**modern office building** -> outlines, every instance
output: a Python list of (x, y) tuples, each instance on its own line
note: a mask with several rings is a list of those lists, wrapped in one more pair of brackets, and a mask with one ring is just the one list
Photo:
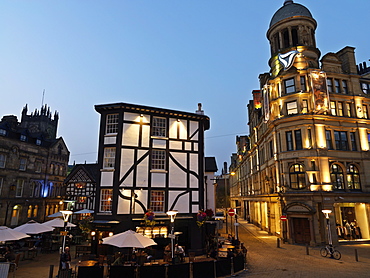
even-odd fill
[[(193, 113), (126, 103), (115, 103), (94, 106), (96, 110), (100, 115), (100, 128), (98, 158), (98, 166), (100, 170), (97, 187), (94, 223), (100, 237), (130, 229), (141, 233), (158, 241), (167, 239), (170, 232), (170, 217), (165, 213), (177, 210), (177, 215), (175, 219), (175, 230), (179, 243), (191, 249), (197, 249), (202, 248), (202, 233), (196, 223), (196, 216), (199, 210), (206, 209), (205, 180), (204, 132), (209, 129), (210, 119), (204, 114), (199, 103), (197, 112)], [(149, 219), (145, 217), (147, 212), (152, 215)]]
[(1, 225), (13, 227), (24, 223), (30, 220), (35, 220), (41, 222), (47, 220), (46, 216), (60, 210), (60, 206), (59, 202), (63, 199), (64, 191), (63, 183), (67, 173), (69, 157), (69, 151), (62, 137), (56, 138), (59, 116), (56, 111), (53, 117), (50, 110), (46, 105), (30, 114), (29, 115), (27, 105), (22, 110), (21, 120), (19, 123), (16, 116), (12, 115), (3, 116), (0, 123), (0, 221)]
[(291, 243), (318, 245), (327, 242), (327, 222), (323, 210), (330, 210), (329, 219), (334, 242), (352, 240), (370, 240), (370, 173), (366, 169), (370, 168), (369, 140), (370, 136), (370, 73), (366, 63), (356, 65), (355, 48), (347, 46), (335, 53), (328, 53), (322, 56), (316, 44), (315, 34), (317, 23), (308, 8), (292, 1), (286, 0), (283, 5), (272, 17), (267, 34), (271, 50), (270, 71), (259, 75), (260, 89), (253, 91), (253, 99), (249, 103), (249, 139), (242, 142), (237, 140), (238, 149), (230, 171), (237, 173), (230, 178), (231, 184), (230, 190), (232, 206), (237, 207), (239, 215), (272, 234), (278, 235), (285, 240)]

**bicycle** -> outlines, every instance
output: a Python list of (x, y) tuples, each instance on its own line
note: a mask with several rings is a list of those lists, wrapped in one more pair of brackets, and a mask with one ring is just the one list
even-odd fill
[(339, 260), (341, 257), (341, 253), (337, 250), (331, 245), (326, 245), (325, 247), (321, 248), (320, 253), (321, 256), (326, 257), (329, 255), (333, 258), (337, 260)]

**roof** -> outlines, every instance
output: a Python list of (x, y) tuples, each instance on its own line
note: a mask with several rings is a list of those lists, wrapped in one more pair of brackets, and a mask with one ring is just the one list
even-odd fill
[(217, 172), (218, 170), (216, 161), (215, 157), (205, 157), (205, 172)]
[(304, 6), (300, 4), (295, 3), (291, 0), (286, 0), (284, 3), (283, 7), (280, 8), (273, 16), (270, 23), (270, 27), (271, 27), (275, 24), (284, 19), (296, 16), (303, 16), (313, 18), (311, 12)]
[(73, 168), (70, 173), (67, 177), (65, 181), (65, 183), (67, 183), (71, 181), (76, 181), (81, 178), (81, 175), (80, 174), (76, 176), (76, 175), (80, 169), (81, 170), (86, 173), (91, 180), (93, 182), (97, 182), (99, 176), (99, 172), (100, 170), (97, 163), (93, 163), (95, 164), (76, 164)]

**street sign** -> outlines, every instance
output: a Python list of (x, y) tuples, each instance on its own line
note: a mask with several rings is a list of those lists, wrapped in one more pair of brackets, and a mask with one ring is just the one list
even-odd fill
[(232, 217), (233, 216), (235, 215), (235, 210), (232, 208), (231, 207), (228, 211), (228, 215)]
[(287, 221), (287, 216), (286, 215), (282, 215), (280, 218), (281, 221)]
[(68, 235), (68, 231), (60, 231), (60, 235), (63, 236), (67, 236)]

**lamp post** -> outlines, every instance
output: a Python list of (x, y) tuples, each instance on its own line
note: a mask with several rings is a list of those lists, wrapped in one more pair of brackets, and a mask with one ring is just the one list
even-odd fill
[(172, 263), (174, 260), (174, 237), (175, 239), (174, 230), (174, 224), (175, 218), (178, 212), (177, 210), (167, 211), (167, 215), (170, 216), (171, 228), (171, 253)]
[(330, 223), (329, 215), (332, 211), (328, 209), (325, 209), (321, 211), (324, 213), (326, 220), (328, 236), (328, 242), (331, 247), (332, 245), (332, 239)]
[(65, 246), (67, 231), (67, 225), (69, 217), (73, 212), (71, 211), (66, 210), (64, 211), (60, 211), (62, 214), (64, 222), (64, 228), (63, 239), (62, 250), (62, 254), (65, 250)]

